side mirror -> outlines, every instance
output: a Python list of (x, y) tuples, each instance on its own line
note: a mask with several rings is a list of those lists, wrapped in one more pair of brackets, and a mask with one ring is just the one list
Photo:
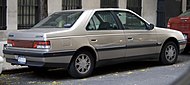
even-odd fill
[(154, 25), (152, 24), (148, 24), (147, 27), (148, 30), (150, 30), (154, 29)]

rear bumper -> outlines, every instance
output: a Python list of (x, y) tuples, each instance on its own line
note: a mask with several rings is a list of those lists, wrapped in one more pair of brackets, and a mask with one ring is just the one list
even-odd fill
[(6, 62), (8, 62), (12, 64), (12, 65), (16, 65), (29, 66), (42, 67), (46, 67), (59, 68), (59, 67), (63, 68), (67, 68), (69, 64), (70, 63), (56, 63), (44, 62), (36, 61), (32, 61), (26, 60), (28, 61), (24, 64), (20, 64), (17, 59), (6, 58)]
[[(71, 59), (75, 52), (74, 51), (60, 52), (46, 52), (32, 51), (16, 50), (9, 49), (5, 49), (4, 51), (3, 49), (3, 52), (7, 62), (8, 62), (15, 65), (31, 66), (42, 67), (60, 67), (67, 68), (68, 64), (70, 63)], [(25, 58), (27, 62), (23, 63), (18, 62), (18, 57), (21, 56)]]

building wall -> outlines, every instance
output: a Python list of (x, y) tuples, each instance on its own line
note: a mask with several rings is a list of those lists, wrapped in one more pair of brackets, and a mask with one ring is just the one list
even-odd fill
[(53, 0), (48, 0), (48, 15), (49, 15), (57, 11), (61, 11), (62, 9), (62, 0), (55, 0), (57, 1)]
[(118, 2), (119, 6), (119, 8), (124, 8), (125, 9), (127, 4), (127, 0), (119, 0), (119, 4)]
[(17, 1), (13, 0), (7, 0), (7, 30), (12, 30), (10, 31), (17, 30)]
[(188, 9), (186, 9), (187, 5), (186, 2), (187, 4), (187, 0), (182, 0), (182, 12), (184, 12)]
[(155, 25), (156, 25), (157, 14), (156, 10), (157, 12), (157, 0), (142, 0), (142, 12), (141, 16), (151, 23)]
[(82, 7), (83, 9), (87, 9), (100, 8), (100, 0), (82, 0)]

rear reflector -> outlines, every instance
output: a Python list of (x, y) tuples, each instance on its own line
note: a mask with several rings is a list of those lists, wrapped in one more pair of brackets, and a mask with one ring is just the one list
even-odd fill
[(7, 46), (10, 47), (14, 47), (15, 45), (14, 40), (12, 40), (8, 39), (7, 42)]
[(50, 47), (50, 41), (37, 41), (23, 40), (12, 40), (8, 39), (7, 42), (7, 46), (10, 47), (14, 47), (27, 48), (34, 48), (45, 49), (49, 49)]
[(50, 47), (50, 41), (34, 41), (33, 46), (33, 48), (45, 49), (49, 49)]

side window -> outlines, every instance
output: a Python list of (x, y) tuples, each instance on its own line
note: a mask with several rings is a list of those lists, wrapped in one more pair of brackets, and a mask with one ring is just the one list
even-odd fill
[(146, 23), (140, 19), (140, 18), (133, 14), (126, 12), (114, 12), (117, 16), (121, 22), (125, 30), (142, 30), (146, 29)]
[(87, 28), (85, 29), (90, 30), (96, 30), (97, 29), (93, 20), (94, 19), (91, 19), (88, 24)]
[(118, 30), (119, 28), (112, 14), (110, 13), (112, 12), (106, 11), (98, 11), (100, 12), (96, 12), (92, 17), (88, 24), (87, 28), (85, 29), (90, 30)]

